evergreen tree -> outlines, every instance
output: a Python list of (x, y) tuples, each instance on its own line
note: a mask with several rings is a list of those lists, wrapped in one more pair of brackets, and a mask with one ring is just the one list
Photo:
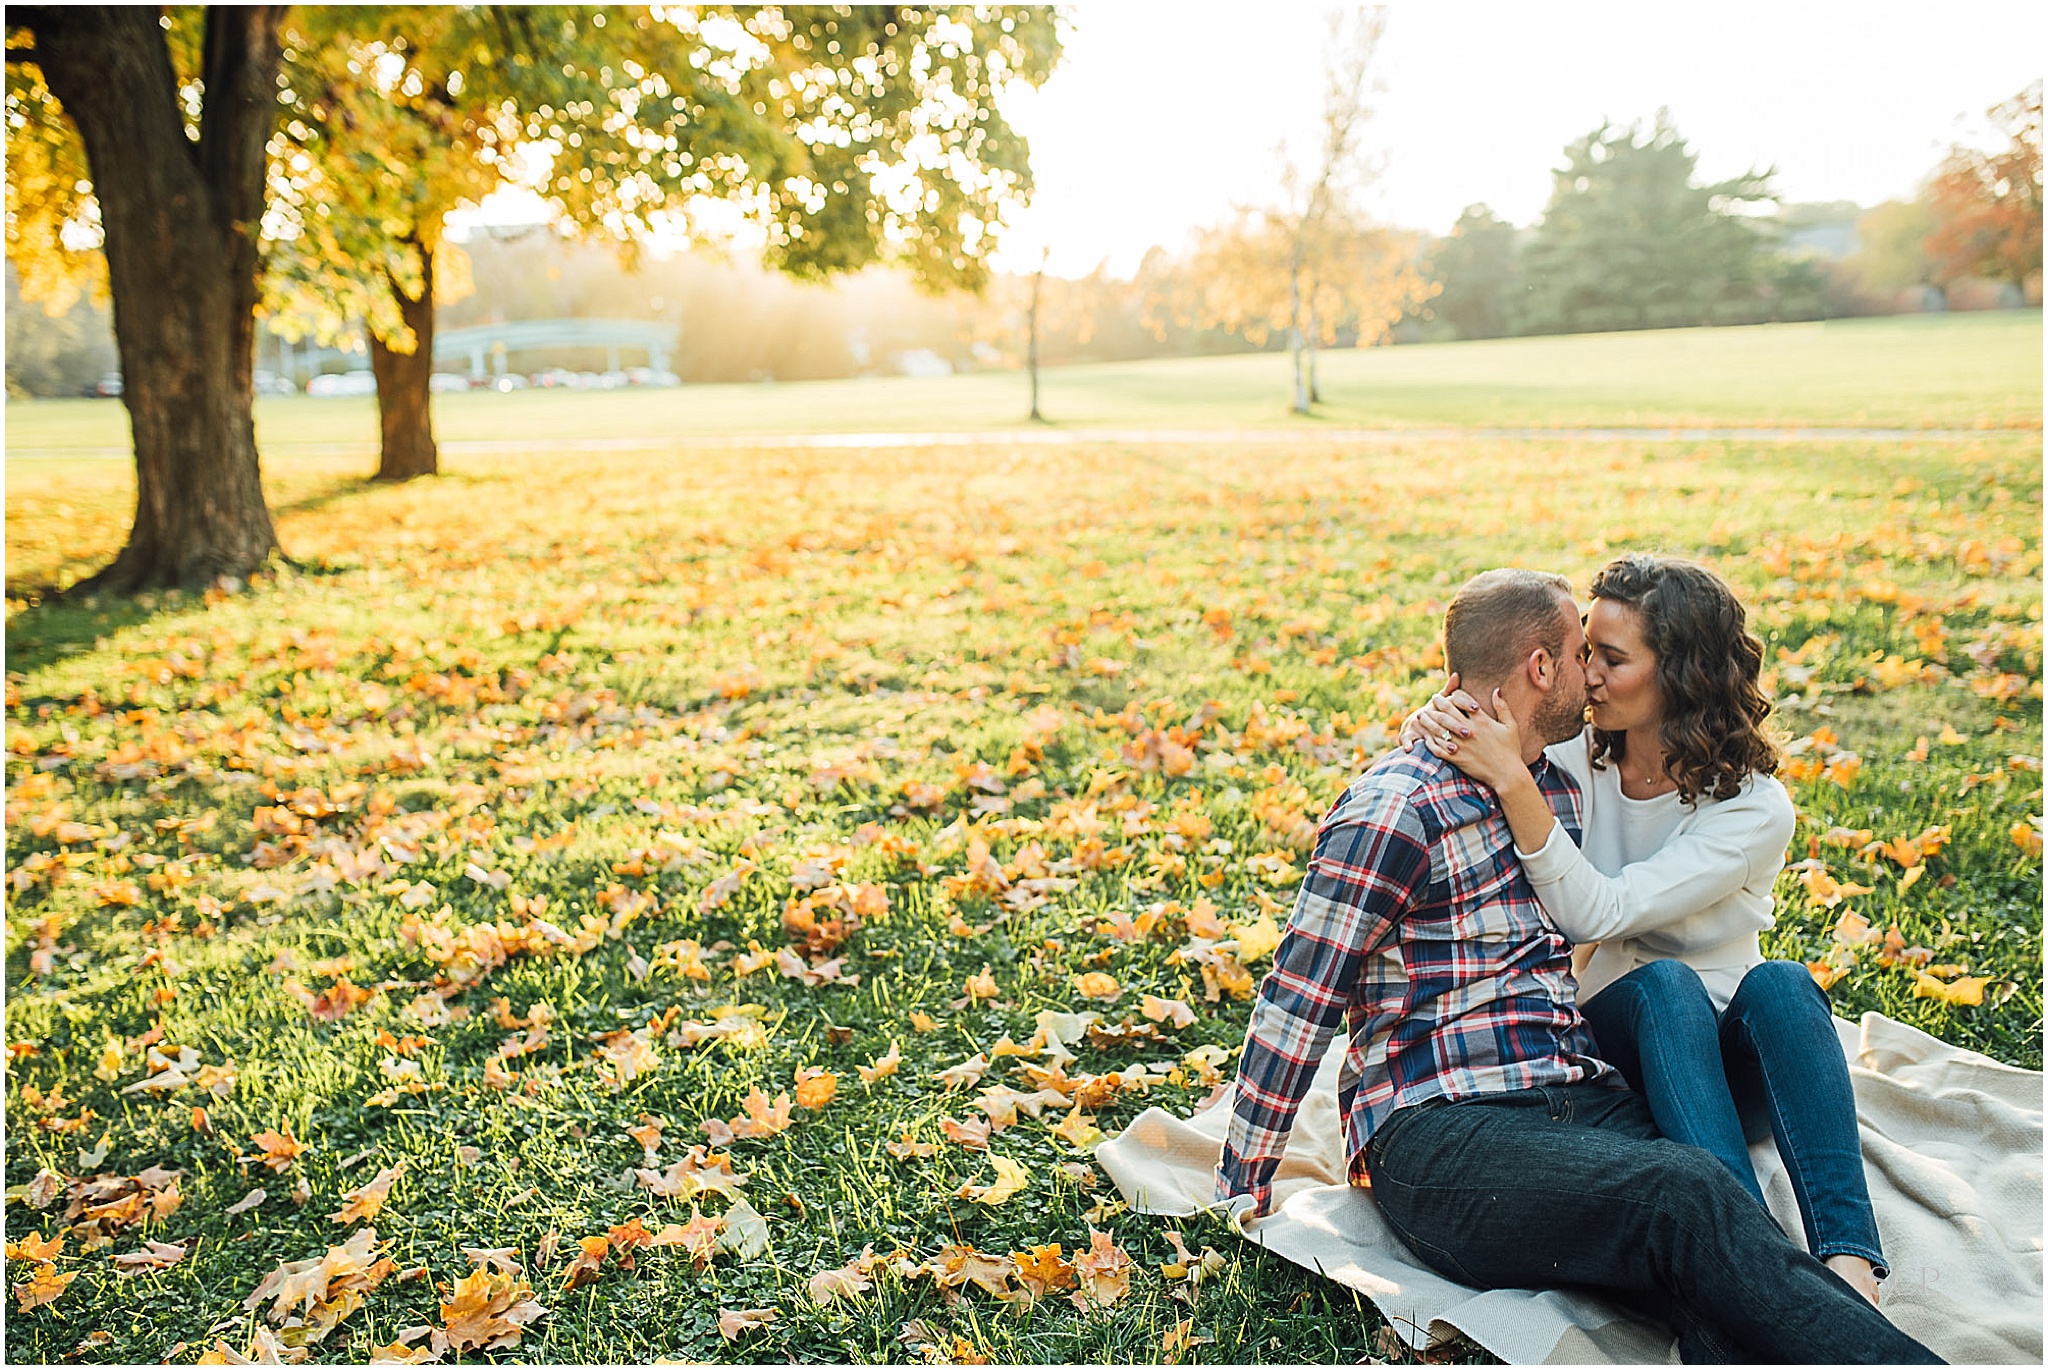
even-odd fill
[(1647, 137), (1637, 125), (1622, 131), (1605, 124), (1566, 148), (1566, 165), (1554, 173), (1553, 197), (1522, 261), (1525, 281), (1519, 331), (1543, 333), (1584, 332), (1750, 322), (1770, 315), (1760, 287), (1768, 241), (1762, 228), (1735, 212), (1738, 206), (1776, 201), (1767, 170), (1708, 185), (1694, 184), (1696, 157), (1661, 110)]
[(1440, 286), (1432, 308), (1435, 315), (1450, 325), (1459, 339), (1495, 338), (1508, 332), (1511, 297), (1518, 284), (1514, 227), (1496, 217), (1485, 204), (1474, 204), (1461, 213), (1449, 236), (1437, 242), (1429, 256), (1428, 277)]

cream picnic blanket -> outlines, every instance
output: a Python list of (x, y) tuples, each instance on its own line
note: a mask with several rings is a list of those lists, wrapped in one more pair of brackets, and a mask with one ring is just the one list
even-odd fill
[[(1863, 1154), (1890, 1276), (1883, 1286), (1883, 1311), (1901, 1328), (1952, 1362), (2042, 1362), (2042, 1076), (1953, 1046), (1874, 1012), (1859, 1026), (1837, 1019), (1857, 1098)], [(1316, 1076), (1277, 1174), (1274, 1212), (1243, 1227), (1249, 1239), (1368, 1296), (1417, 1350), (1461, 1333), (1508, 1362), (1673, 1362), (1677, 1348), (1668, 1333), (1589, 1295), (1556, 1291), (1478, 1290), (1443, 1279), (1417, 1262), (1385, 1226), (1368, 1192), (1347, 1185), (1335, 1096), (1341, 1035)], [(1151, 1108), (1095, 1154), (1135, 1211), (1186, 1216), (1213, 1205), (1213, 1174), (1234, 1099), (1228, 1092), (1189, 1121)], [(1803, 1232), (1790, 1185), (1768, 1137), (1751, 1151), (1772, 1212), (1796, 1242)], [(1241, 1226), (1250, 1199), (1232, 1203)]]

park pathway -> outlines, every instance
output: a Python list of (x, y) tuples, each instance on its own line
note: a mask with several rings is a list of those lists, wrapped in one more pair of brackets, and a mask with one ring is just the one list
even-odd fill
[[(1385, 447), (1409, 443), (1504, 440), (1574, 442), (1693, 443), (1719, 441), (1762, 443), (1896, 441), (1967, 442), (2004, 435), (2041, 433), (2033, 428), (1693, 427), (1477, 427), (1435, 426), (1407, 428), (1217, 428), (1017, 428), (964, 431), (900, 431), (665, 435), (540, 439), (516, 437), (442, 440), (438, 445), (444, 455), (487, 455), (544, 448), (550, 452), (595, 453), (697, 448), (744, 449), (847, 449), (1104, 444), (1154, 444), (1158, 445), (1310, 443)], [(8, 447), (8, 460), (89, 459), (133, 460), (126, 445)], [(265, 451), (296, 456), (351, 456), (374, 450), (361, 442), (311, 443), (265, 443)]]

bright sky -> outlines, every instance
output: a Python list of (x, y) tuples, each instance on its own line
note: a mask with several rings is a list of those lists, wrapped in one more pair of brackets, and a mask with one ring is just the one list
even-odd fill
[[(1385, 173), (1367, 208), (1389, 222), (1442, 233), (1474, 201), (1521, 225), (1541, 215), (1563, 147), (1602, 121), (1647, 123), (1664, 104), (1710, 180), (1776, 165), (1778, 189), (1790, 200), (1853, 200), (1865, 205), (1910, 193), (1953, 141), (1985, 141), (1983, 111), (2042, 75), (2048, 6), (1971, 1), (1901, 4), (1570, 3), (1545, 5), (1407, 0), (1391, 5), (1379, 69), (1384, 86), (1368, 139), (1385, 157)], [(1124, 275), (1155, 242), (1177, 248), (1191, 229), (1275, 194), (1275, 145), (1285, 139), (1311, 156), (1320, 98), (1325, 7), (1263, 0), (1261, 5), (1080, 0), (1063, 64), (1042, 90), (1013, 92), (1005, 108), (1030, 141), (1037, 192), (997, 261), (1010, 271), (1035, 268), (1041, 244), (1051, 246), (1054, 273), (1078, 276), (1104, 261)]]

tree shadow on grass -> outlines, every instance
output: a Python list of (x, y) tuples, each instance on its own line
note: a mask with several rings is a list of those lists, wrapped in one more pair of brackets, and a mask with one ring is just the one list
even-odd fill
[[(42, 669), (94, 648), (103, 639), (169, 612), (177, 612), (189, 607), (189, 601), (167, 602), (163, 591), (134, 596), (48, 594), (8, 617), (5, 633), (8, 675), (16, 677)], [(39, 701), (24, 697), (23, 704), (32, 705)]]
[[(8, 617), (5, 630), (8, 673), (17, 676), (44, 668), (94, 648), (104, 639), (163, 615), (188, 612), (200, 600), (202, 591), (148, 590), (134, 594), (80, 593), (73, 587), (9, 583), (8, 599), (28, 603)], [(362, 475), (337, 478), (299, 496), (270, 505), (274, 523), (288, 516), (316, 514), (350, 498), (390, 487)], [(311, 577), (339, 576), (360, 569), (355, 563), (290, 557), (288, 547), (281, 560), (293, 574)]]
[[(27, 606), (8, 617), (6, 625), (7, 670), (14, 675), (35, 671), (94, 648), (100, 640), (164, 614), (188, 611), (202, 592), (155, 590), (132, 595), (82, 594), (52, 586), (9, 584), (6, 593), (11, 600), (27, 600)], [(273, 523), (292, 517), (317, 514), (354, 498), (402, 488), (411, 483), (381, 482), (369, 476), (348, 475), (335, 478), (293, 498), (271, 503)], [(291, 556), (287, 546), (281, 559), (293, 574), (310, 577), (338, 577), (363, 569), (357, 560)], [(431, 476), (434, 484), (473, 487), (496, 483), (496, 478), (465, 473)]]

